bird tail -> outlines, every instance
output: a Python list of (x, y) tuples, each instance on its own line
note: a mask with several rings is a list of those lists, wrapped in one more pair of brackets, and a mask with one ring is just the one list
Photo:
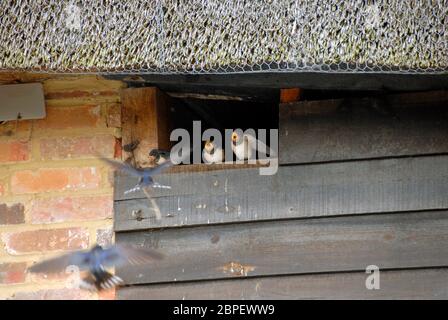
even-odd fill
[(169, 189), (171, 189), (171, 186), (166, 185), (162, 185), (156, 182), (154, 182), (152, 186), (154, 188)]
[(136, 186), (123, 192), (123, 194), (127, 194), (132, 193), (138, 191), (142, 190), (141, 189), (141, 187), (138, 183)]
[(124, 281), (119, 277), (108, 272), (104, 270), (100, 272), (94, 274), (96, 275), (90, 275), (85, 278), (81, 280), (80, 288), (85, 289), (91, 291), (98, 291), (111, 289), (119, 285), (123, 284)]

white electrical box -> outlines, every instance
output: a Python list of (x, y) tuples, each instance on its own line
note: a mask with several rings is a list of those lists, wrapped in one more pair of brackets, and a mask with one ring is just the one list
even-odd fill
[(0, 121), (22, 120), (31, 119), (41, 119), (46, 117), (43, 87), (41, 83), (27, 83), (24, 84), (0, 85)]

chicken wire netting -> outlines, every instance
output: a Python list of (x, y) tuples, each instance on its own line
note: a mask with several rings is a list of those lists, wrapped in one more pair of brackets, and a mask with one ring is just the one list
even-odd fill
[(0, 0), (0, 70), (23, 70), (44, 72), (157, 73), (219, 73), (295, 71), (413, 73), (446, 73), (448, 69), (448, 0), (305, 0), (301, 1), (281, 0), (147, 0)]

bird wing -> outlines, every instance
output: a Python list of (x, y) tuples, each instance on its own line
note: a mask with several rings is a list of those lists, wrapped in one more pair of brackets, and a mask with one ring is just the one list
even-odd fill
[(144, 169), (143, 171), (151, 176), (158, 174), (159, 174), (170, 167), (174, 165), (171, 161), (172, 160), (168, 160), (155, 167), (149, 168)]
[(116, 169), (117, 170), (121, 171), (133, 176), (137, 177), (141, 177), (142, 175), (142, 171), (137, 169), (126, 163), (106, 158), (100, 158), (100, 159)]
[(259, 149), (258, 146), (260, 146), (272, 156), (275, 156), (275, 151), (274, 151), (268, 146), (263, 142), (257, 139), (253, 136), (249, 134), (245, 134), (244, 136), (246, 137), (248, 141), (250, 146), (255, 149)]
[(149, 263), (155, 260), (159, 260), (163, 258), (162, 254), (154, 250), (143, 248), (137, 248), (130, 245), (116, 245), (106, 249), (104, 249), (102, 253), (102, 263), (105, 267), (122, 266), (128, 264), (135, 265)]
[(57, 257), (42, 261), (28, 268), (28, 271), (34, 273), (55, 273), (60, 272), (64, 270), (69, 266), (74, 265), (83, 270), (88, 268), (90, 260), (89, 252), (74, 252)]

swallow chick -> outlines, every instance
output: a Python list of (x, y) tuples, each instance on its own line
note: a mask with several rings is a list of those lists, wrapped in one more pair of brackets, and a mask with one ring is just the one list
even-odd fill
[(205, 143), (202, 155), (205, 163), (211, 163), (209, 164), (216, 163), (222, 163), (224, 158), (224, 150), (221, 148), (215, 145), (213, 141), (207, 140)]
[(250, 135), (246, 134), (241, 135), (234, 131), (231, 136), (232, 144), (232, 149), (235, 155), (238, 160), (243, 160), (252, 159), (253, 155), (255, 157), (256, 139)]
[(120, 267), (130, 265), (136, 265), (149, 263), (163, 258), (162, 254), (156, 251), (148, 249), (138, 248), (128, 245), (116, 245), (103, 249), (101, 246), (97, 245), (88, 251), (78, 251), (40, 262), (30, 267), (27, 272), (36, 273), (57, 273), (63, 271), (70, 266), (75, 266), (81, 271), (87, 271), (87, 276), (82, 279), (79, 286), (80, 288), (93, 291), (99, 291), (113, 288), (116, 286), (123, 284), (123, 280), (119, 277), (107, 271), (106, 268)]
[(269, 152), (270, 155), (275, 155), (275, 152), (271, 148), (261, 141), (257, 139), (252, 135), (246, 133), (242, 135), (235, 131), (231, 135), (232, 145), (232, 149), (235, 155), (238, 160), (242, 160), (255, 159), (256, 157), (257, 148), (259, 148)]

